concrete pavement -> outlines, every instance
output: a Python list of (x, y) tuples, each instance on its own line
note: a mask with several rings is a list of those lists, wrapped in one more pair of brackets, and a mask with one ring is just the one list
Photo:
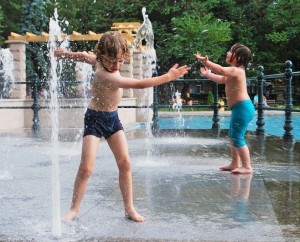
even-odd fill
[[(125, 219), (122, 201), (118, 184), (118, 171), (112, 154), (104, 140), (100, 144), (95, 171), (91, 179), (77, 219), (67, 224), (62, 224), (62, 236), (54, 239), (52, 229), (52, 182), (52, 156), (53, 150), (47, 139), (35, 140), (25, 135), (4, 136), (0, 137), (0, 155), (1, 161), (0, 184), (0, 241), (300, 241), (300, 191), (300, 142), (287, 145), (280, 139), (273, 137), (259, 139), (253, 134), (247, 134), (255, 174), (251, 175), (233, 175), (229, 172), (220, 172), (219, 167), (229, 161), (230, 155), (226, 137), (222, 135), (217, 138), (211, 137), (210, 132), (186, 133), (165, 134), (161, 137), (154, 138), (144, 129), (134, 129), (127, 132), (130, 153), (132, 158), (134, 201), (137, 211), (146, 217), (146, 221), (142, 223), (135, 223)], [(70, 205), (74, 180), (80, 159), (81, 139), (76, 142), (72, 139), (60, 141), (58, 153), (60, 168), (60, 204), (61, 214), (67, 212)]]

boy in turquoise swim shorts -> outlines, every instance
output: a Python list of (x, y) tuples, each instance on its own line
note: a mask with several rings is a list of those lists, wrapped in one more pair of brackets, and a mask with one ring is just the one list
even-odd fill
[(255, 110), (251, 100), (247, 92), (246, 75), (245, 70), (252, 61), (252, 54), (249, 48), (240, 44), (234, 44), (227, 53), (226, 62), (231, 66), (227, 67), (223, 67), (209, 60), (207, 56), (203, 56), (197, 52), (194, 56), (205, 66), (200, 68), (201, 74), (206, 77), (217, 83), (225, 84), (225, 89), (227, 101), (227, 105), (231, 108), (232, 115), (228, 135), (230, 139), (231, 147), (231, 163), (227, 165), (220, 167), (221, 170), (228, 171), (238, 174), (246, 174), (253, 173), (250, 160), (250, 153), (244, 137), (248, 126), (254, 115)]

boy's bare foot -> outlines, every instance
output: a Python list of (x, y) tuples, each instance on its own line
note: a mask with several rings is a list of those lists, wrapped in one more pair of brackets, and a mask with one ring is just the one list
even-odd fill
[(238, 168), (231, 170), (232, 173), (237, 174), (252, 174), (253, 172), (252, 168), (249, 168), (241, 167), (239, 168)]
[(125, 217), (126, 219), (131, 220), (135, 222), (141, 222), (145, 221), (145, 218), (137, 213), (135, 210), (130, 210), (132, 211), (129, 211), (125, 213)]
[(75, 218), (76, 218), (78, 212), (74, 210), (70, 210), (67, 214), (63, 216), (62, 221), (64, 223), (65, 223), (69, 222)]
[(231, 171), (235, 169), (238, 169), (238, 167), (234, 166), (230, 164), (231, 165), (227, 165), (220, 167), (220, 170), (225, 171)]

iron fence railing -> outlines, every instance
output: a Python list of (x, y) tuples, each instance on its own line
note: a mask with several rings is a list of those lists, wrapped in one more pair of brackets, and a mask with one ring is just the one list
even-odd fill
[[(256, 134), (261, 135), (265, 133), (264, 126), (265, 125), (264, 118), (264, 110), (270, 110), (283, 111), (285, 116), (285, 123), (283, 128), (285, 131), (283, 137), (286, 140), (292, 140), (293, 136), (291, 132), (293, 130), (292, 117), (292, 112), (300, 112), (300, 109), (293, 109), (292, 90), (292, 78), (296, 76), (300, 76), (300, 72), (292, 72), (292, 61), (285, 61), (285, 72), (281, 74), (266, 75), (265, 76), (263, 72), (264, 70), (263, 66), (259, 66), (258, 69), (259, 74), (255, 77), (248, 78), (247, 81), (253, 81), (257, 82), (258, 90), (258, 104), (256, 108), (257, 112), (257, 125)], [(285, 97), (285, 104), (283, 108), (275, 107), (265, 107), (263, 101), (263, 88), (265, 80), (277, 79), (279, 78), (284, 78), (285, 82), (285, 90), (286, 88)], [(213, 88), (212, 87), (214, 97), (212, 105), (193, 105), (193, 107), (204, 107), (209, 108), (213, 110), (212, 129), (217, 135), (220, 130), (219, 120), (220, 122), (219, 113), (219, 108), (227, 108), (227, 105), (221, 105), (219, 102), (218, 87), (217, 83), (212, 82)], [(158, 91), (158, 87), (154, 87), (154, 92), (153, 115), (152, 133), (156, 136), (159, 132), (159, 119), (158, 110), (163, 107), (167, 107), (170, 105), (163, 105), (159, 103)], [(191, 80), (183, 79), (179, 79), (172, 82), (176, 83), (181, 82), (183, 83), (188, 82), (207, 82), (209, 79), (195, 79)], [(183, 105), (183, 107), (190, 107), (187, 105)]]
[[(258, 67), (259, 74), (255, 77), (248, 78), (247, 81), (256, 82), (258, 87), (258, 104), (256, 108), (257, 110), (257, 125), (256, 134), (259, 135), (264, 134), (264, 110), (270, 110), (283, 111), (285, 115), (285, 121), (284, 128), (285, 132), (283, 138), (288, 140), (293, 139), (291, 132), (293, 130), (292, 117), (292, 112), (300, 112), (300, 109), (293, 109), (292, 90), (291, 91), (292, 83), (292, 78), (296, 76), (300, 76), (300, 72), (292, 72), (292, 64), (290, 61), (286, 61), (285, 66), (285, 72), (281, 74), (263, 75), (264, 68), (261, 66)], [(263, 104), (263, 87), (266, 80), (278, 79), (279, 78), (284, 78), (286, 93), (285, 104), (283, 108), (273, 107), (265, 107)], [(213, 110), (212, 125), (212, 130), (218, 133), (220, 130), (220, 123), (219, 112), (220, 108), (227, 108), (227, 104), (219, 104), (218, 84), (206, 79), (179, 79), (171, 82), (172, 83), (201, 82), (211, 82), (212, 86), (213, 100), (213, 104), (193, 104), (193, 108), (207, 108)], [(33, 109), (33, 122), (32, 129), (34, 134), (40, 132), (39, 115), (38, 113), (40, 109), (46, 109), (50, 107), (46, 106), (41, 106), (39, 101), (38, 86), (42, 83), (36, 74), (32, 78), (32, 82), (14, 82), (14, 84), (31, 84), (33, 102), (32, 106), (19, 107), (13, 106), (0, 106), (0, 109)], [(158, 87), (154, 86), (154, 102), (150, 106), (146, 105), (140, 106), (119, 106), (119, 108), (149, 108), (153, 109), (152, 125), (151, 128), (154, 136), (158, 135), (159, 131), (159, 117), (158, 112), (160, 108), (169, 107), (169, 104), (162, 104), (159, 102), (158, 91)], [(65, 109), (86, 108), (85, 106), (79, 105), (65, 105), (58, 108)], [(79, 81), (72, 81), (72, 83), (83, 83)], [(183, 105), (183, 107), (191, 107), (188, 105)]]

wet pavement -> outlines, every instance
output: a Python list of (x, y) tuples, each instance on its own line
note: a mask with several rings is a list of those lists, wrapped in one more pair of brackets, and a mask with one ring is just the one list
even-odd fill
[[(165, 131), (158, 137), (152, 137), (146, 129), (133, 129), (127, 132), (133, 172), (134, 203), (137, 211), (146, 217), (146, 222), (136, 223), (125, 219), (122, 200), (118, 184), (118, 171), (112, 154), (104, 140), (100, 144), (95, 171), (91, 179), (77, 219), (67, 224), (62, 224), (62, 236), (54, 239), (52, 229), (52, 160), (53, 150), (47, 138), (33, 139), (26, 134), (0, 135), (0, 241), (300, 241), (300, 142), (285, 143), (282, 139), (270, 136), (260, 138), (248, 132), (247, 139), (251, 153), (254, 171), (254, 175), (233, 175), (229, 172), (221, 172), (218, 167), (230, 161), (229, 148), (224, 130), (217, 138), (209, 130), (178, 132)], [(75, 142), (75, 133), (59, 143), (60, 195), (61, 215), (69, 210), (74, 181), (81, 155), (81, 139)]]

